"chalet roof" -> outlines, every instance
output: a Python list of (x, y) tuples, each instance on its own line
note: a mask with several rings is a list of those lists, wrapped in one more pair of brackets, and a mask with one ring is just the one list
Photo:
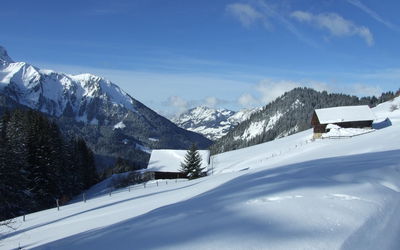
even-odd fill
[(336, 107), (321, 109), (316, 109), (315, 112), (317, 116), (320, 123), (321, 124), (337, 123), (344, 122), (367, 121), (372, 121), (376, 119), (374, 115), (368, 105), (362, 105), (358, 106), (346, 106)]
[[(173, 172), (179, 172), (181, 168), (181, 164), (184, 160), (187, 150), (181, 150), (161, 149), (156, 150), (152, 150), (151, 156), (148, 164), (147, 171)], [(199, 153), (202, 159), (202, 167), (207, 170), (208, 163), (208, 159), (210, 154), (209, 150), (198, 150)]]

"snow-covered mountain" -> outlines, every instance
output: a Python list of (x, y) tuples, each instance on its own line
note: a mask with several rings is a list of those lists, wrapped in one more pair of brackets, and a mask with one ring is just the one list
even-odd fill
[(137, 185), (113, 191), (111, 196), (109, 184), (117, 177), (107, 179), (87, 192), (87, 202), (82, 202), (80, 197), (72, 204), (60, 207), (59, 211), (54, 208), (38, 212), (14, 219), (15, 231), (4, 227), (0, 248), (9, 249), (27, 248), (42, 249), (129, 249), (133, 247), (140, 249), (400, 249), (398, 215), (400, 211), (400, 144), (397, 136), (400, 132), (400, 97), (373, 108), (374, 114), (381, 119), (389, 118), (392, 124), (370, 133), (347, 139), (322, 139), (312, 140), (312, 129), (269, 142), (213, 156), (211, 160), (212, 175), (191, 181), (151, 181), (145, 185)]
[(88, 74), (70, 75), (49, 70), (42, 70), (25, 62), (14, 62), (3, 47), (0, 47), (0, 107), (2, 103), (9, 105), (10, 101), (42, 112), (56, 118), (63, 130), (68, 130), (85, 138), (96, 152), (105, 156), (120, 157), (128, 159), (135, 159), (144, 163), (148, 157), (148, 148), (164, 148), (187, 149), (192, 142), (197, 143), (199, 147), (205, 148), (210, 144), (209, 140), (198, 134), (181, 129), (165, 118), (159, 115), (132, 97), (115, 84), (99, 76)]
[(182, 128), (199, 133), (203, 134), (208, 138), (212, 140), (218, 139), (227, 134), (230, 130), (236, 126), (241, 122), (249, 118), (251, 114), (252, 114), (260, 109), (247, 109), (241, 110), (237, 112), (231, 110), (225, 109), (215, 109), (204, 106), (200, 106), (195, 108), (188, 110), (172, 120), (176, 124)]
[(232, 129), (229, 133), (215, 141), (211, 148), (214, 153), (219, 153), (231, 150), (250, 146), (287, 136), (307, 129), (311, 127), (311, 117), (315, 109), (340, 106), (363, 105), (367, 105), (374, 106), (381, 102), (393, 97), (393, 92), (383, 94), (379, 99), (375, 97), (366, 97), (360, 98), (353, 96), (342, 94), (328, 93), (325, 91), (321, 92), (308, 88), (295, 88), (279, 97), (264, 107), (258, 112), (252, 114), (250, 118), (242, 122)]
[(48, 70), (42, 70), (27, 63), (23, 62), (14, 62), (8, 55), (4, 48), (0, 48), (2, 66), (0, 76), (0, 91), (5, 94), (11, 97), (19, 103), (47, 114), (58, 117), (62, 115), (66, 115), (74, 117), (78, 121), (94, 124), (110, 122), (104, 115), (117, 115), (119, 108), (123, 108), (133, 112), (137, 112), (136, 106), (138, 106), (137, 101), (130, 96), (116, 85), (105, 79), (91, 74), (69, 75)]

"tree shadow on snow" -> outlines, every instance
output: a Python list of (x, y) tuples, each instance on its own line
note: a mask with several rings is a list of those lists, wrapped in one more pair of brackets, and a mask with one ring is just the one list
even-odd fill
[[(315, 233), (304, 227), (291, 227), (285, 218), (269, 218), (269, 223), (236, 211), (233, 207), (250, 200), (278, 194), (282, 192), (306, 188), (328, 187), (338, 185), (343, 185), (343, 182), (354, 183), (362, 182), (362, 173), (369, 170), (390, 166), (400, 161), (400, 150), (389, 151), (321, 159), (293, 164), (272, 169), (262, 170), (240, 176), (219, 186), (214, 189), (187, 200), (156, 209), (146, 214), (105, 227), (91, 230), (49, 243), (37, 248), (44, 249), (141, 249), (164, 248), (175, 248), (188, 243), (198, 243), (207, 240), (208, 244), (219, 237), (228, 236), (234, 240), (241, 239), (260, 239), (284, 237), (305, 237)], [(344, 180), (335, 177), (348, 174), (356, 178)], [(318, 235), (321, 239), (330, 235)], [(225, 247), (231, 243), (227, 242)]]
[[(133, 197), (109, 203), (96, 207), (79, 212), (71, 214), (67, 216), (57, 219), (36, 225), (19, 230), (3, 235), (0, 236), (0, 240), (3, 240), (13, 236), (16, 235), (27, 232), (31, 230), (62, 221), (69, 219), (73, 217), (88, 213), (104, 208), (135, 200), (147, 197), (149, 197), (164, 193), (173, 192), (178, 190), (187, 188), (196, 184), (192, 184), (187, 186), (166, 190), (157, 192), (138, 196)], [(27, 247), (29, 246), (25, 246), (23, 247)]]

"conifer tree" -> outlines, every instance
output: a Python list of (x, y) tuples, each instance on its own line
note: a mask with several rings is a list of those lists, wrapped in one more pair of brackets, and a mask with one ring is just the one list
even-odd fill
[(77, 165), (78, 171), (80, 174), (83, 189), (87, 189), (97, 181), (98, 177), (96, 172), (95, 161), (93, 153), (87, 146), (86, 142), (81, 138), (79, 138), (76, 142), (75, 148), (77, 159)]
[(185, 174), (185, 176), (189, 179), (194, 179), (198, 178), (202, 176), (202, 171), (205, 169), (201, 167), (202, 160), (200, 155), (195, 144), (193, 144), (187, 152), (183, 163), (181, 163), (181, 172)]
[(83, 139), (76, 139), (66, 140), (56, 124), (39, 112), (25, 109), (17, 109), (11, 112), (5, 112), (0, 121), (0, 221), (9, 219), (19, 215), (55, 206), (55, 199), (67, 200), (81, 191), (88, 188), (98, 180), (93, 153)]
[[(24, 165), (23, 156), (20, 149), (22, 148), (19, 143), (17, 148), (13, 143), (16, 143), (6, 134), (13, 128), (9, 126), (13, 116), (8, 112), (6, 112), (0, 120), (0, 195), (1, 199), (0, 206), (0, 221), (17, 216), (18, 215), (25, 212), (24, 207), (29, 205), (29, 193), (27, 189), (27, 172)], [(16, 136), (15, 139), (17, 142), (20, 137)]]

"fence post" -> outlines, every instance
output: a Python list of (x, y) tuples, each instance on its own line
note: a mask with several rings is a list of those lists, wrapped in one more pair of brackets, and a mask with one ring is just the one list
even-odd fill
[(56, 199), (57, 210), (59, 211), (60, 210), (59, 207), (59, 199)]
[(111, 194), (112, 192), (110, 188), (109, 193), (110, 198), (111, 196)]
[(156, 181), (157, 187), (159, 186), (158, 181)]
[(128, 189), (130, 193), (131, 190), (131, 187), (129, 185)]
[(214, 156), (209, 157), (211, 158), (211, 170), (212, 174), (210, 175), (213, 175), (214, 169)]
[(25, 213), (23, 216), (23, 222), (25, 222)]
[(146, 182), (143, 183), (144, 187), (145, 189), (146, 187)]

